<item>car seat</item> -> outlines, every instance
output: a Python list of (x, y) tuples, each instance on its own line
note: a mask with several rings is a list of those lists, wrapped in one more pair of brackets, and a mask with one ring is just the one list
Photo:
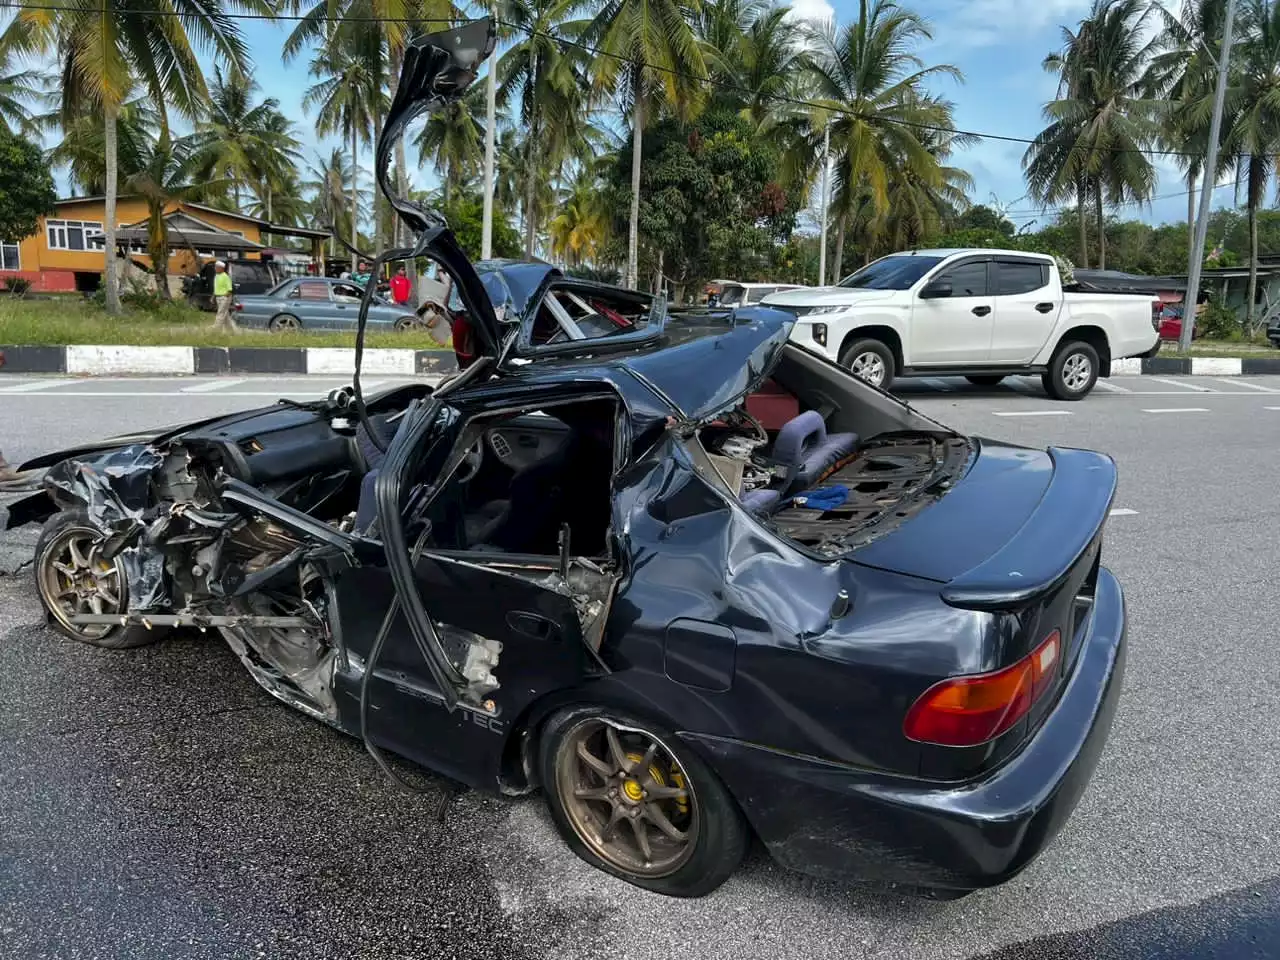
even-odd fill
[(785, 424), (779, 432), (773, 446), (772, 458), (783, 473), (780, 483), (777, 479), (768, 487), (748, 492), (742, 498), (743, 503), (752, 513), (770, 514), (781, 502), (821, 481), (839, 461), (856, 451), (859, 437), (856, 433), (827, 434), (824, 420), (816, 410), (802, 413)]

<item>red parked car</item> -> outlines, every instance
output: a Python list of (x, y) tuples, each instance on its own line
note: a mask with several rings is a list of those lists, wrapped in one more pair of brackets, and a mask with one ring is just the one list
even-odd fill
[[(1163, 305), (1160, 315), (1158, 329), (1160, 341), (1166, 340), (1175, 341), (1181, 338), (1184, 307), (1182, 303)], [(1193, 329), (1192, 338), (1197, 340), (1202, 334), (1201, 327), (1197, 324)], [(1197, 303), (1197, 316), (1202, 316), (1204, 308), (1204, 301)]]

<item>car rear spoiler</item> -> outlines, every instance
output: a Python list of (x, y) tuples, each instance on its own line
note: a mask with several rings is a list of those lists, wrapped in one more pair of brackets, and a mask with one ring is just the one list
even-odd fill
[(985, 561), (949, 582), (941, 592), (943, 600), (952, 606), (978, 610), (1006, 610), (1023, 606), (1054, 588), (1068, 573), (1097, 537), (1106, 520), (1116, 492), (1117, 468), (1111, 457), (1091, 451), (1052, 447), (1047, 450), (1054, 463), (1053, 475), (1037, 507), (1007, 543)]

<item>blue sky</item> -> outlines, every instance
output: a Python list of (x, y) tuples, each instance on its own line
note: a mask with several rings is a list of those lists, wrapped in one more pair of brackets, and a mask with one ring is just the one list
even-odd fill
[[(956, 123), (962, 129), (1030, 138), (1042, 127), (1041, 107), (1055, 92), (1055, 79), (1040, 68), (1042, 58), (1061, 44), (1060, 25), (1075, 25), (1088, 10), (1089, 0), (920, 0), (911, 6), (930, 21), (935, 38), (919, 50), (926, 63), (953, 63), (965, 74), (962, 84), (942, 79), (936, 86), (956, 103)], [(281, 62), (282, 41), (293, 26), (249, 21), (245, 25), (263, 92), (278, 99), (284, 112), (299, 124), (309, 162), (316, 150), (325, 148), (314, 132), (314, 121), (302, 111), (301, 100), (309, 81), (306, 54), (287, 65)], [(969, 170), (976, 182), (974, 202), (999, 203), (1016, 223), (1034, 229), (1048, 220), (1026, 198), (1020, 165), (1024, 144), (985, 140), (957, 155), (956, 164)], [(1186, 196), (1177, 170), (1170, 158), (1154, 158), (1161, 179), (1151, 206), (1127, 208), (1117, 212), (1158, 223), (1186, 219)], [(839, 23), (857, 16), (857, 0), (793, 0), (795, 14), (810, 17), (836, 17)], [(1231, 187), (1218, 187), (1214, 206), (1232, 203)], [(423, 186), (435, 183), (432, 171), (422, 170), (416, 180)]]

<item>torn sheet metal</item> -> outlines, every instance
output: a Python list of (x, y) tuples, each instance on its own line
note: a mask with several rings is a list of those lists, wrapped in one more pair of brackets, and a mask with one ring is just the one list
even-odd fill
[(148, 444), (134, 444), (111, 452), (90, 463), (74, 459), (66, 460), (50, 468), (43, 480), (47, 493), (63, 507), (83, 506), (89, 520), (102, 534), (107, 542), (103, 550), (103, 557), (118, 556), (124, 568), (129, 598), (127, 609), (135, 613), (167, 608), (170, 600), (165, 579), (165, 559), (157, 549), (135, 544), (147, 525), (143, 514), (151, 500), (153, 476), (164, 462), (164, 457)]
[(83, 505), (91, 521), (108, 536), (121, 533), (142, 523), (142, 514), (149, 502), (153, 474), (164, 462), (164, 457), (149, 445), (135, 444), (105, 454), (93, 463), (72, 459), (56, 464), (45, 474), (44, 485), (50, 496), (62, 506)]

